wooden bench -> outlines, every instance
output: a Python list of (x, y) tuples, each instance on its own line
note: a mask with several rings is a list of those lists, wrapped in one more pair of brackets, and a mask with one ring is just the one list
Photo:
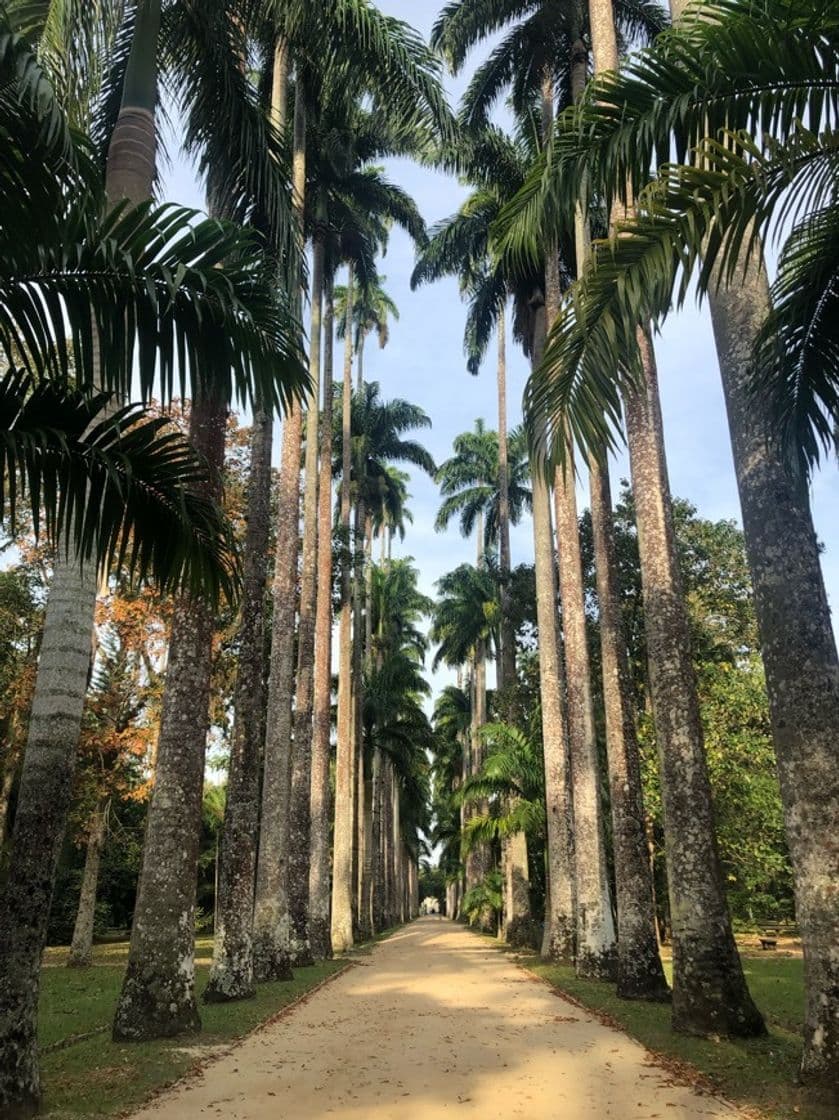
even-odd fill
[(780, 929), (779, 924), (775, 923), (771, 923), (764, 926), (764, 932), (759, 935), (760, 946), (762, 950), (774, 950), (777, 946)]

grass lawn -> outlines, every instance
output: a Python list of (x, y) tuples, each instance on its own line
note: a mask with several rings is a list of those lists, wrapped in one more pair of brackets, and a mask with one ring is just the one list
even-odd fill
[[(81, 971), (62, 967), (67, 950), (48, 949), (42, 974), (39, 1033), (41, 1044), (45, 1115), (53, 1120), (76, 1120), (81, 1117), (111, 1117), (138, 1106), (154, 1092), (178, 1079), (215, 1051), (244, 1035), (345, 966), (343, 961), (330, 961), (296, 971), (294, 981), (261, 984), (255, 999), (224, 1005), (200, 1005), (204, 1031), (199, 1035), (175, 1040), (116, 1045), (110, 1039), (110, 1027), (127, 957), (127, 942), (96, 947), (94, 966)], [(204, 939), (197, 943), (197, 987), (201, 993), (209, 973), (211, 941)], [(75, 1041), (76, 1036), (93, 1033), (91, 1037)]]
[[(619, 1000), (609, 984), (577, 979), (572, 967), (542, 963), (535, 955), (520, 960), (525, 967), (583, 1005), (599, 1013), (665, 1059), (686, 1064), (703, 1075), (703, 1081), (726, 1098), (774, 1120), (836, 1120), (836, 1103), (830, 1104), (824, 1097), (794, 1084), (800, 1056), (803, 1013), (803, 965), (800, 958), (770, 953), (743, 953), (743, 965), (752, 995), (766, 1018), (769, 1034), (765, 1039), (742, 1041), (693, 1038), (671, 1032), (669, 1007)], [(680, 1071), (690, 1078), (693, 1071), (689, 1068)], [(670, 979), (670, 963), (665, 964)]]

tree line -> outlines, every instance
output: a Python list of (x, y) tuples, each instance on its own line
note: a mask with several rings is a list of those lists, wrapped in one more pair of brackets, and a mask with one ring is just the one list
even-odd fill
[[(503, 905), (507, 933), (531, 940), (538, 925), (529, 879), (543, 877), (542, 951), (634, 998), (666, 998), (653, 896), (664, 862), (675, 1030), (752, 1036), (765, 1031), (737, 954), (714, 814), (714, 752), (730, 758), (737, 704), (762, 706), (761, 656), (808, 989), (802, 1075), (829, 1081), (837, 1072), (834, 728), (839, 671), (805, 478), (836, 426), (835, 357), (831, 332), (836, 20), (827, 4), (722, 0), (668, 17), (657, 5), (454, 0), (439, 14), (430, 43), (365, 0), (58, 4), (0, 3), (2, 241), (0, 299), (5, 437), (2, 499), (13, 528), (23, 511), (54, 552), (38, 641), (20, 632), (20, 698), (4, 726), (4, 780), (15, 795), (0, 919), (0, 1103), (25, 1116), (40, 1100), (36, 1039), (38, 976), (80, 747), (92, 720), (101, 771), (113, 763), (133, 789), (142, 746), (111, 752), (104, 740), (120, 732), (120, 688), (144, 694), (125, 731), (155, 721), (152, 769), (127, 968), (113, 1026), (120, 1041), (168, 1037), (201, 1027), (194, 980), (194, 929), (207, 737), (218, 692), (219, 621), (236, 635), (226, 683), (231, 728), (212, 973), (204, 998), (226, 1002), (417, 912), (420, 837), (431, 827), (429, 753), (464, 842), (463, 892), (453, 877), (449, 905), (483, 924)], [(395, 224), (417, 245), (416, 285), (454, 274), (467, 301), (466, 359), (474, 373), (497, 338), (498, 430), (466, 433), (441, 471), (441, 526), (457, 515), (478, 541), (476, 563), (445, 576), (430, 604), (409, 561), (392, 558), (389, 542), (408, 520), (405, 466), (438, 473), (415, 433), (429, 417), (363, 378), (365, 340), (387, 341), (389, 304), (377, 266)], [(734, 639), (697, 625), (668, 477), (651, 329), (696, 277), (711, 307), (732, 437), (756, 627)], [(209, 219), (153, 203), (162, 92), (177, 106), (180, 136), (206, 183)], [(165, 667), (130, 654), (116, 619), (94, 626), (102, 576), (111, 596), (154, 581), (167, 627)], [(395, 155), (458, 174), (473, 190), (455, 216), (428, 232), (414, 202), (379, 166)], [(521, 645), (508, 526), (530, 509), (533, 528), (532, 657)], [(227, 411), (236, 399), (253, 415), (238, 525), (224, 511)], [(507, 431), (507, 317), (531, 366), (523, 433)], [(438, 703), (435, 735), (424, 710), (425, 617), (440, 660), (469, 671)], [(443, 94), (442, 65), (460, 72), (473, 45), (502, 32), (454, 115)], [(629, 449), (632, 500), (611, 501), (607, 456), (620, 430)], [(796, 214), (771, 292), (759, 240)], [(704, 679), (705, 643), (729, 644), (735, 688)], [(591, 492), (582, 534), (574, 480), (582, 470)], [(485, 665), (498, 648), (498, 686), (489, 711)], [(172, 421), (176, 395), (190, 398), (186, 435)], [(637, 561), (633, 586), (619, 549), (630, 537)], [(274, 418), (283, 413), (279, 468), (273, 480)], [(96, 805), (89, 840), (94, 863), (104, 808)], [(503, 97), (514, 127), (492, 123)], [(541, 837), (541, 870), (527, 843)]]

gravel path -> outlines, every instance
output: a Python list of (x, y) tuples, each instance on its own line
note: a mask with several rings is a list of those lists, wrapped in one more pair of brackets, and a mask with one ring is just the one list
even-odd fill
[(428, 917), (404, 928), (275, 1024), (259, 1031), (192, 1079), (170, 1091), (136, 1115), (135, 1120), (196, 1120), (200, 1117), (241, 1120), (437, 1120), (442, 1117), (539, 1120), (735, 1120), (738, 1114), (725, 1104), (674, 1082), (670, 1075), (650, 1063), (644, 1048), (554, 995), (546, 986), (534, 981), (482, 939), (443, 919)]

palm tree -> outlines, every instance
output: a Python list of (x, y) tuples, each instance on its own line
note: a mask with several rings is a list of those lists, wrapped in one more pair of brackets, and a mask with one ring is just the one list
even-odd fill
[[(363, 867), (364, 822), (363, 799), (365, 785), (362, 755), (357, 751), (362, 742), (363, 682), (362, 677), (364, 653), (362, 599), (364, 551), (363, 543), (372, 524), (372, 514), (368, 517), (368, 502), (380, 495), (380, 482), (387, 474), (388, 464), (409, 463), (433, 475), (436, 467), (427, 450), (417, 441), (402, 437), (412, 429), (430, 426), (430, 420), (422, 409), (403, 400), (381, 401), (378, 382), (366, 383), (361, 392), (353, 395), (351, 402), (349, 458), (351, 463), (350, 498), (356, 508), (356, 530), (359, 543), (355, 552), (355, 598), (352, 684), (355, 712), (348, 706), (343, 710), (351, 725), (338, 728), (339, 760), (342, 741), (350, 742), (350, 727), (355, 726), (355, 750), (359, 765), (354, 780), (355, 803), (352, 788), (345, 788), (344, 797), (352, 804), (357, 803), (362, 806), (353, 819), (336, 791), (336, 820), (340, 811), (353, 821), (358, 836), (359, 854), (357, 873), (359, 919), (364, 920), (370, 909), (360, 904), (360, 888), (364, 886)], [(342, 866), (341, 878), (333, 871), (333, 930), (341, 930), (341, 938), (352, 923), (345, 904), (352, 901), (352, 858)], [(335, 429), (334, 472), (342, 474), (342, 496), (345, 476), (343, 472), (346, 443), (342, 423), (341, 430)], [(339, 677), (339, 711), (341, 698)], [(349, 845), (343, 851), (350, 853)]]
[(509, 724), (489, 723), (481, 730), (486, 746), (482, 768), (465, 782), (458, 800), (485, 806), (486, 810), (471, 817), (463, 828), (467, 850), (478, 843), (509, 842), (515, 837), (521, 838), (524, 860), (505, 867), (505, 904), (511, 917), (505, 931), (506, 940), (515, 946), (532, 946), (536, 934), (530, 914), (528, 861), (528, 839), (543, 839), (545, 830), (545, 795), (543, 762), (538, 744), (521, 730)]
[[(690, 639), (676, 558), (653, 349), (645, 327), (634, 328), (631, 352), (644, 372), (642, 386), (636, 381), (623, 398), (632, 473), (638, 509), (654, 714), (661, 760), (668, 835), (669, 882), (671, 902), (680, 922), (674, 938), (678, 944), (673, 1013), (675, 1026), (688, 1031), (719, 1029), (745, 1035), (763, 1032), (763, 1022), (748, 994), (731, 930), (715, 846), (712, 808), (690, 652)], [(545, 444), (544, 414), (549, 413), (548, 439), (564, 454), (567, 438), (565, 429), (555, 433), (556, 412), (549, 408), (536, 377), (530, 402), (539, 430), (533, 429), (538, 442)], [(596, 23), (601, 37), (595, 61), (596, 69), (618, 60), (614, 26), (598, 11)], [(687, 899), (702, 899), (702, 923), (688, 916), (693, 905)], [(709, 1005), (707, 992), (715, 988), (718, 997)]]
[[(357, 360), (357, 383), (359, 390), (364, 383), (363, 366), (363, 357), (366, 338), (374, 331), (377, 336), (380, 349), (385, 349), (390, 338), (389, 319), (399, 321), (399, 310), (382, 285), (387, 279), (383, 276), (374, 278), (354, 291), (352, 304), (353, 344)], [(348, 297), (345, 289), (338, 299), (339, 337), (343, 337), (344, 324), (347, 320), (346, 309), (343, 301)]]
[[(356, 169), (351, 160), (358, 157), (360, 147), (351, 133), (349, 159), (344, 167), (337, 167), (333, 131), (338, 125), (366, 131), (370, 126), (369, 114), (360, 114), (343, 103), (333, 110), (324, 103), (316, 129), (310, 129), (310, 147), (318, 157), (317, 167), (311, 155), (308, 194), (312, 202), (313, 250), (312, 291), (312, 374), (315, 362), (315, 314), (318, 303), (316, 294), (322, 287), (322, 258), (328, 228), (333, 222), (338, 233), (344, 224), (346, 207), (353, 206), (362, 213), (368, 224), (377, 223), (385, 240), (387, 221), (399, 222), (420, 244), (425, 238), (424, 224), (412, 199), (375, 168)], [(304, 533), (296, 683), (294, 748), (295, 754), (291, 798), (288, 879), (293, 943), (292, 956), (299, 964), (308, 961), (306, 922), (310, 857), (311, 741), (314, 640), (315, 546), (311, 533), (307, 536), (306, 525), (314, 525), (316, 437), (309, 429), (306, 440), (307, 456), (311, 450), (312, 462), (306, 469), (307, 488), (304, 504)], [(379, 152), (387, 149), (387, 129), (376, 141)], [(379, 128), (388, 122), (379, 114)], [(362, 341), (366, 324), (360, 323)], [(315, 420), (309, 412), (310, 427)], [(366, 134), (358, 138), (367, 143)]]
[[(234, 262), (254, 246), (214, 223), (188, 230), (188, 215), (124, 209), (106, 215), (101, 184), (84, 156), (78, 157), (48, 82), (24, 41), (7, 35), (2, 53), (7, 107), (21, 106), (3, 117), (9, 189), (3, 200), (6, 275), (2, 300), (8, 359), (17, 361), (17, 315), (35, 310), (33, 276), (57, 295), (65, 284), (67, 300), (39, 302), (37, 311), (51, 352), (47, 356), (29, 331), (25, 351), (30, 372), (65, 377), (71, 353), (80, 390), (98, 380), (106, 390), (128, 391), (135, 338), (145, 339), (140, 368), (140, 390), (147, 399), (155, 386), (156, 358), (169, 370), (178, 348), (189, 359), (185, 375), (198, 367), (216, 381), (235, 379), (243, 396), (254, 373), (263, 399), (276, 401), (278, 372), (290, 389), (296, 376), (296, 365), (279, 355), (291, 353), (285, 313), (276, 306), (251, 265), (230, 265), (226, 271), (213, 267), (223, 256)], [(34, 1048), (34, 1018), (39, 964), (56, 855), (63, 826), (90, 653), (95, 565), (88, 565), (81, 576), (70, 562), (59, 565), (53, 586), (18, 804), (10, 875), (6, 886), (0, 939), (3, 943), (4, 1063), (0, 1099), (23, 1109), (38, 1099), (38, 1074)], [(73, 431), (98, 435), (98, 455), (85, 454), (88, 472), (107, 482), (109, 442), (117, 419), (122, 424), (137, 418), (136, 410), (118, 411), (89, 428), (106, 399), (69, 397), (62, 398), (75, 412)], [(191, 545), (172, 568), (171, 539), (153, 544), (135, 536), (138, 552), (126, 554), (139, 569), (168, 564), (168, 582), (175, 583), (202, 554)], [(178, 452), (173, 442), (154, 440), (160, 428), (137, 429), (136, 446), (144, 454), (149, 481), (160, 486), (179, 464), (178, 454), (170, 455), (166, 473), (154, 478), (152, 452)], [(107, 536), (103, 556), (121, 554), (119, 527), (127, 522), (111, 510), (101, 529)], [(85, 531), (76, 555), (89, 555), (96, 539), (91, 519), (77, 517), (73, 529)], [(68, 238), (83, 237), (75, 270), (66, 270)], [(13, 419), (24, 435), (27, 412), (18, 402)], [(50, 174), (21, 191), (27, 166), (31, 175)], [(108, 189), (112, 197), (124, 194), (115, 170)], [(205, 497), (197, 493), (195, 511), (208, 510)], [(69, 348), (65, 340), (65, 313), (72, 329)], [(164, 399), (173, 391), (166, 377), (161, 387)], [(48, 319), (57, 311), (60, 317), (54, 330)], [(146, 495), (143, 516), (153, 514)], [(105, 299), (100, 284), (110, 275)], [(121, 490), (121, 505), (132, 490)], [(181, 454), (180, 465), (194, 470)], [(201, 560), (206, 576), (214, 570)], [(120, 469), (132, 466), (127, 456)]]
[[(497, 645), (500, 614), (496, 574), (486, 568), (462, 565), (440, 579), (437, 584), (439, 597), (435, 608), (431, 636), (439, 645), (434, 661), (435, 668), (442, 663), (458, 666), (469, 664), (471, 673), (471, 725), (468, 755), (464, 760), (464, 776), (474, 773), (480, 769), (482, 758), (481, 729), (486, 721), (486, 655)], [(480, 848), (469, 852), (466, 863), (466, 890), (473, 888), (489, 869), (490, 850)]]
[[(262, 763), (266, 708), (265, 615), (271, 506), (273, 415), (263, 410), (255, 415), (251, 438), (247, 506), (247, 524), (243, 552), (243, 586), (242, 607), (237, 637), (239, 653), (234, 700), (234, 726), (228, 776), (211, 974), (202, 998), (209, 1003), (249, 997), (254, 993), (253, 932), (259, 810), (260, 767)], [(287, 126), (289, 60), (286, 40), (280, 35), (275, 42), (271, 63), (270, 123), (281, 137)]]
[[(477, 521), (478, 561), (480, 565), (484, 550), (497, 541), (501, 544), (501, 565), (500, 569), (502, 625), (497, 674), (500, 687), (509, 689), (515, 680), (514, 636), (509, 625), (509, 605), (507, 590), (510, 569), (509, 526), (519, 522), (523, 509), (532, 504), (532, 494), (527, 484), (529, 471), (526, 441), (522, 432), (514, 432), (509, 442), (500, 440), (498, 434), (486, 430), (482, 420), (477, 420), (474, 432), (461, 434), (454, 441), (455, 455), (441, 465), (437, 477), (444, 498), (435, 523), (437, 531), (446, 527), (452, 517), (459, 512), (461, 533), (470, 536)], [(529, 925), (529, 898), (525, 892), (513, 890), (514, 883), (528, 878), (526, 842), (520, 834), (504, 839), (505, 907), (512, 933), (517, 925)], [(498, 419), (506, 426), (506, 409), (503, 405), (504, 383), (504, 361), (499, 356), (499, 380), (502, 402)], [(503, 658), (506, 640), (509, 667)], [(502, 339), (503, 311), (498, 321)], [(521, 913), (516, 909), (517, 905), (525, 906)]]
[[(651, 162), (644, 159), (659, 137), (676, 135), (679, 153), (700, 152), (700, 165), (660, 170), (657, 181), (639, 198), (640, 215), (627, 224), (628, 245), (615, 248), (614, 265), (599, 253), (599, 313), (586, 324), (593, 349), (601, 346), (608, 315), (625, 332), (638, 315), (667, 313), (673, 294), (685, 291), (677, 273), (684, 260), (689, 275), (703, 257), (699, 285), (708, 292), (720, 360), (750, 564), (761, 628), (774, 733), (797, 883), (803, 940), (811, 942), (804, 1072), (815, 1077), (835, 1075), (837, 1045), (831, 1010), (835, 971), (826, 944), (835, 939), (835, 917), (825, 917), (824, 898), (811, 871), (824, 857), (809, 847), (823, 827), (824, 790), (837, 782), (828, 744), (835, 739), (837, 659), (806, 491), (788, 463), (790, 442), (800, 465), (818, 453), (819, 440), (832, 433), (834, 366), (819, 343), (820, 324), (829, 322), (830, 290), (821, 280), (833, 267), (822, 253), (830, 206), (823, 210), (808, 170), (831, 153), (820, 152), (819, 123), (826, 107), (816, 92), (834, 69), (829, 18), (823, 32), (803, 33), (796, 9), (771, 4), (758, 35), (755, 14), (747, 4), (721, 5), (706, 26), (688, 17), (671, 54), (664, 42), (633, 62), (625, 78), (605, 75), (580, 113), (601, 119), (601, 150), (614, 152), (601, 171), (621, 184), (629, 176), (637, 193), (645, 187)], [(787, 183), (805, 204), (783, 254), (772, 307), (755, 239), (790, 212), (779, 202)], [(626, 277), (636, 293), (629, 311), (615, 294)], [(723, 52), (735, 43), (747, 46), (735, 66), (723, 65)], [(791, 91), (782, 76), (791, 57), (800, 80)], [(766, 30), (782, 55), (765, 55)], [(754, 358), (762, 380), (757, 395), (752, 387)], [(620, 104), (621, 122), (608, 119), (610, 106)], [(669, 106), (690, 106), (684, 122)], [(805, 132), (790, 128), (789, 120), (807, 120)], [(651, 276), (656, 288), (637, 304)], [(734, 188), (723, 200), (720, 190), (723, 180)], [(719, 143), (719, 129), (731, 134), (731, 142)], [(748, 138), (756, 132), (762, 137), (756, 148)], [(779, 556), (783, 557), (783, 580), (777, 577)], [(657, 91), (644, 105), (634, 99)], [(700, 56), (703, 78), (694, 83)], [(572, 129), (570, 147), (581, 147)], [(669, 76), (658, 71), (665, 57)], [(588, 277), (581, 292), (594, 289)]]
[[(200, 1027), (192, 974), (183, 964), (193, 953), (194, 869), (198, 856), (200, 807), (209, 712), (209, 697), (215, 613), (206, 604), (184, 597), (175, 606), (157, 757), (155, 786), (150, 805), (143, 864), (139, 880), (128, 965), (116, 1011), (113, 1032), (116, 1039), (139, 1039), (174, 1035)], [(215, 486), (220, 486), (227, 407), (223, 395), (210, 385), (193, 400), (189, 424), (213, 469)], [(228, 173), (225, 153), (215, 152), (216, 159), (207, 167), (208, 197), (218, 213), (224, 216), (240, 204), (242, 185), (239, 175)], [(240, 69), (248, 51), (247, 31), (235, 12), (224, 11), (220, 29)], [(192, 104), (192, 132), (200, 135), (206, 124), (203, 104)], [(253, 203), (263, 212), (264, 191), (257, 192)], [(292, 403), (292, 416), (299, 411), (299, 402)]]
[[(483, 554), (499, 542), (502, 519), (502, 494), (499, 482), (500, 441), (497, 433), (486, 429), (483, 420), (475, 421), (474, 431), (458, 435), (453, 442), (454, 455), (440, 466), (436, 476), (444, 500), (438, 512), (434, 527), (439, 531), (444, 530), (454, 516), (459, 515), (461, 535), (469, 537), (477, 529), (479, 563)], [(520, 428), (511, 433), (509, 444), (509, 471), (507, 492), (508, 524), (518, 525), (523, 512), (531, 506), (526, 436)]]
[(434, 796), (432, 808), (435, 824), (430, 837), (435, 846), (442, 846), (439, 866), (447, 871), (447, 917), (454, 919), (459, 916), (462, 890), (461, 839), (465, 817), (464, 804), (456, 804), (456, 793), (464, 780), (466, 738), (471, 725), (471, 704), (469, 696), (458, 686), (445, 686), (435, 703), (433, 719), (435, 734), (432, 771)]

